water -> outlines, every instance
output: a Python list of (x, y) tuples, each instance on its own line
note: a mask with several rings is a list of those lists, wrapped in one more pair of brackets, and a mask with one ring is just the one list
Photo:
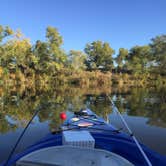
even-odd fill
[(34, 119), (16, 150), (16, 154), (43, 137), (52, 130), (57, 130), (62, 121), (59, 118), (59, 113), (63, 111), (76, 111), (84, 107), (88, 106), (97, 114), (102, 117), (108, 122), (113, 124), (118, 128), (123, 128), (124, 131), (127, 132), (117, 114), (112, 111), (109, 101), (105, 94), (110, 94), (113, 100), (137, 138), (143, 143), (154, 150), (162, 154), (166, 155), (166, 147), (165, 143), (166, 137), (166, 88), (129, 88), (120, 88), (104, 89), (96, 88), (98, 89), (74, 88), (63, 87), (56, 90), (42, 92), (40, 91), (19, 91), (1, 91), (0, 104), (0, 162), (6, 159), (19, 136), (35, 111), (36, 110), (40, 109), (39, 114)]

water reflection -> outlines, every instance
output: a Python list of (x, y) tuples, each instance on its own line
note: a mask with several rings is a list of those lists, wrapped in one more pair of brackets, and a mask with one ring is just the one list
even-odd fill
[[(49, 91), (42, 93), (37, 93), (33, 94), (26, 92), (20, 93), (16, 91), (12, 91), (8, 93), (1, 95), (0, 102), (0, 115), (1, 123), (0, 128), (0, 132), (3, 133), (25, 126), (31, 117), (34, 111), (40, 106), (41, 110), (38, 117), (38, 122), (50, 121), (50, 126), (59, 125), (59, 113), (68, 110), (73, 111), (77, 111), (81, 108), (85, 107), (89, 107), (99, 115), (107, 119), (109, 114), (111, 113), (110, 103), (106, 95), (106, 92), (96, 93), (96, 91), (91, 91), (78, 88), (68, 88), (68, 89)], [(148, 124), (162, 127), (166, 127), (166, 103), (165, 88), (157, 89), (147, 89), (133, 88), (128, 91), (123, 92), (111, 91), (109, 92), (116, 104), (120, 112), (125, 112), (129, 115), (133, 116), (148, 117)]]
[[(129, 88), (131, 89), (124, 88), (120, 89), (116, 87), (112, 89), (102, 89), (98, 88), (92, 89), (64, 87), (60, 87), (57, 89), (51, 88), (48, 90), (34, 90), (20, 91), (16, 89), (14, 90), (0, 90), (0, 141), (0, 152), (3, 143), (2, 139), (9, 137), (9, 132), (13, 145), (19, 135), (18, 130), (24, 128), (32, 116), (36, 109), (40, 109), (38, 116), (34, 119), (32, 125), (36, 126), (34, 130), (36, 134), (38, 129), (40, 131), (41, 125), (47, 126), (43, 132), (46, 133), (50, 130), (54, 130), (58, 129), (59, 125), (61, 124), (61, 120), (59, 118), (59, 113), (63, 111), (77, 111), (81, 108), (88, 107), (90, 108), (100, 116), (101, 116), (109, 122), (110, 119), (118, 126), (117, 120), (113, 117), (109, 118), (112, 114), (112, 110), (110, 106), (110, 103), (106, 95), (106, 94), (110, 94), (115, 102), (120, 112), (129, 116), (127, 117), (142, 117), (146, 118), (145, 124), (148, 126), (155, 126), (162, 127), (166, 131), (166, 111), (166, 88), (153, 88), (149, 89), (137, 88)], [(37, 136), (31, 131), (29, 136), (27, 133), (27, 139), (24, 138), (24, 144), (30, 138), (36, 140), (35, 138), (39, 138), (39, 135)], [(165, 135), (160, 132), (160, 137), (166, 138), (166, 133)], [(162, 148), (161, 153), (166, 152), (166, 147), (164, 151)], [(12, 138), (15, 134), (18, 136), (14, 139)], [(0, 160), (4, 159), (4, 155)], [(143, 124), (140, 119), (139, 122)], [(140, 128), (137, 125), (136, 128)], [(7, 148), (6, 151), (10, 151)], [(156, 149), (159, 151), (161, 149)], [(40, 137), (42, 137), (41, 133)]]
[(148, 119), (147, 123), (150, 125), (152, 125), (162, 127), (166, 127), (166, 106), (165, 89), (160, 89), (157, 91), (153, 90), (155, 89), (150, 90), (144, 89), (132, 89), (131, 94), (132, 95), (123, 96), (124, 98), (125, 103), (119, 104), (119, 107), (123, 109), (123, 108), (127, 108), (127, 114), (132, 116), (147, 117), (148, 117)]

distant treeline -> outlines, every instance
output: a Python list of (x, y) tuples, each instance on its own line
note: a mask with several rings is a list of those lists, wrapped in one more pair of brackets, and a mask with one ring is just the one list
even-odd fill
[[(130, 49), (120, 48), (118, 54), (113, 57), (115, 51), (108, 42), (96, 41), (86, 44), (83, 52), (78, 50), (71, 50), (68, 54), (62, 49), (63, 39), (56, 28), (49, 26), (46, 30), (46, 40), (44, 41), (37, 40), (33, 46), (30, 42), (19, 30), (15, 32), (9, 27), (0, 26), (0, 84), (10, 84), (11, 82), (17, 85), (23, 82), (26, 84), (37, 84), (53, 83), (57, 82), (59, 84), (66, 82), (75, 83), (87, 84), (87, 82), (92, 82), (97, 80), (98, 85), (108, 82), (112, 79), (112, 75), (116, 75), (113, 77), (118, 79), (117, 75), (119, 75), (121, 79), (126, 79), (126, 77), (131, 79), (139, 80), (147, 78), (146, 81), (150, 78), (154, 80), (160, 78), (160, 79), (165, 78), (166, 74), (166, 35), (161, 35), (153, 38), (149, 44), (141, 46), (135, 46)], [(125, 74), (125, 78), (121, 76)]]

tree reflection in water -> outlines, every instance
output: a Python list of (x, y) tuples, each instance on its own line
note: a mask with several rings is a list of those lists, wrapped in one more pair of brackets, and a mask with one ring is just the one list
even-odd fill
[(64, 88), (62, 87), (57, 90), (38, 92), (32, 93), (29, 91), (25, 91), (21, 93), (18, 91), (9, 91), (9, 90), (5, 93), (1, 93), (0, 104), (0, 120), (1, 118), (0, 132), (3, 133), (7, 132), (11, 130), (15, 130), (20, 127), (24, 127), (27, 123), (31, 117), (35, 109), (40, 106), (42, 110), (38, 116), (40, 122), (49, 121), (50, 127), (58, 127), (60, 123), (59, 114), (60, 112), (69, 110), (72, 111), (77, 111), (85, 107), (89, 107), (100, 116), (108, 120), (108, 115), (112, 112), (109, 101), (105, 94), (109, 92), (114, 98), (117, 106), (120, 112), (124, 112), (131, 116), (148, 117), (148, 124), (162, 127), (166, 127), (166, 105), (165, 88), (155, 89), (132, 88), (119, 91), (116, 88), (111, 90), (100, 90), (76, 88)]

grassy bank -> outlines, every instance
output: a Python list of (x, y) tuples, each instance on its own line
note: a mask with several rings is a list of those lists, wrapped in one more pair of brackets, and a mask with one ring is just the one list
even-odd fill
[(5, 88), (8, 89), (16, 89), (17, 86), (21, 89), (28, 89), (30, 90), (35, 89), (39, 89), (39, 91), (48, 90), (51, 88), (55, 87), (64, 86), (70, 86), (92, 88), (109, 88), (113, 86), (122, 87), (141, 87), (162, 86), (166, 86), (166, 77), (158, 75), (143, 74), (141, 75), (121, 74), (117, 74), (109, 72), (92, 71), (93, 72), (87, 71), (76, 72), (75, 72), (64, 71), (60, 73), (60, 72), (53, 76), (50, 76), (46, 74), (32, 74), (28, 76), (26, 76), (20, 72), (16, 73), (1, 74), (0, 85)]

